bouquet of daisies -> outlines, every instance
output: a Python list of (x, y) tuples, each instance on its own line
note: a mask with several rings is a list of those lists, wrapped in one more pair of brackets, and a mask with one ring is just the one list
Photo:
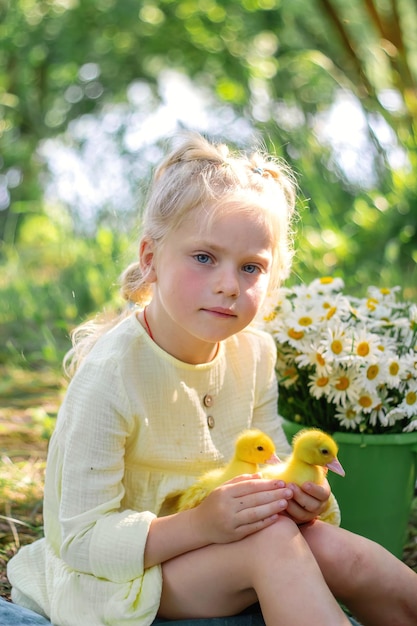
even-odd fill
[(366, 298), (354, 298), (343, 293), (344, 284), (340, 278), (315, 279), (311, 284), (281, 290), (277, 301), (268, 302), (262, 322), (263, 328), (273, 336), (277, 347), (277, 370), (279, 389), (279, 413), (287, 419), (333, 432), (340, 431), (355, 431), (365, 433), (396, 433), (417, 430), (417, 305), (398, 301), (399, 286), (388, 290), (369, 286)]

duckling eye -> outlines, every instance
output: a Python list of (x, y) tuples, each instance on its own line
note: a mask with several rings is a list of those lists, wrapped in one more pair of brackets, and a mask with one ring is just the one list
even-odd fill
[(257, 450), (259, 451), (263, 451), (264, 449), (264, 447), (262, 446), (257, 446)]
[(325, 448), (322, 448), (321, 451), (322, 454), (327, 455), (329, 454), (329, 450)]

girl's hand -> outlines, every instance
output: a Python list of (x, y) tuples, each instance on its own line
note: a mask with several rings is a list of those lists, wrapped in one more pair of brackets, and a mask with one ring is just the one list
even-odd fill
[(193, 513), (193, 531), (203, 533), (208, 543), (228, 543), (237, 541), (276, 522), (280, 514), (287, 509), (289, 500), (293, 497), (293, 491), (285, 486), (283, 481), (261, 479), (258, 474), (240, 476), (229, 481), (212, 491), (204, 501), (188, 513)]
[(286, 513), (289, 516), (298, 524), (304, 524), (312, 521), (320, 515), (326, 508), (330, 493), (330, 487), (327, 481), (322, 485), (318, 485), (314, 483), (306, 482), (300, 487), (294, 484), (289, 484), (286, 486), (293, 491), (293, 498), (289, 502)]

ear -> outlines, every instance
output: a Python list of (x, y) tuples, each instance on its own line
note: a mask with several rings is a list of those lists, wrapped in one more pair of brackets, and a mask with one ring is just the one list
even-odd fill
[(151, 283), (156, 282), (157, 276), (155, 266), (155, 250), (154, 241), (151, 239), (145, 238), (141, 240), (139, 248), (139, 261), (142, 274), (147, 283)]

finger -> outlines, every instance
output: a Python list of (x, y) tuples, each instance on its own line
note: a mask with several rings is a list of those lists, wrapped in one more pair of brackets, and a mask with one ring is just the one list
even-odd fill
[(286, 512), (297, 524), (305, 523), (311, 521), (316, 517), (316, 514), (309, 511), (309, 510), (305, 509), (299, 504), (293, 500), (289, 500)]
[(254, 507), (246, 508), (242, 509), (236, 513), (235, 518), (236, 527), (251, 526), (261, 523), (265, 520), (272, 519), (276, 519), (278, 515), (286, 510), (288, 506), (288, 499), (279, 499)]
[(330, 492), (330, 487), (328, 483), (323, 485), (319, 485), (309, 482), (305, 482), (301, 488), (303, 492), (307, 493), (313, 497), (318, 500), (325, 501), (329, 498)]
[(273, 479), (263, 479), (257, 478), (253, 479), (252, 475), (244, 475), (231, 480), (223, 484), (221, 488), (230, 489), (230, 492), (233, 496), (238, 497), (254, 493), (283, 489), (285, 485), (284, 481)]
[(276, 503), (281, 501), (285, 502), (294, 497), (291, 489), (285, 488), (281, 488), (279, 489), (268, 490), (239, 495), (234, 498), (234, 506), (237, 513), (246, 509), (254, 509), (262, 506)]
[(293, 501), (299, 508), (315, 515), (319, 514), (324, 506), (322, 501), (316, 499), (303, 492), (300, 493), (303, 495), (294, 494)]
[[(302, 489), (295, 485), (288, 486), (293, 490), (294, 496), (294, 501), (302, 508), (310, 512), (315, 514), (319, 514), (327, 502), (328, 496), (324, 500), (316, 498), (317, 494), (315, 489), (314, 491), (314, 495), (309, 495), (304, 489), (304, 484)], [(321, 496), (326, 493), (325, 489), (324, 492), (319, 491), (319, 495)], [(315, 487), (319, 487), (316, 484)]]

